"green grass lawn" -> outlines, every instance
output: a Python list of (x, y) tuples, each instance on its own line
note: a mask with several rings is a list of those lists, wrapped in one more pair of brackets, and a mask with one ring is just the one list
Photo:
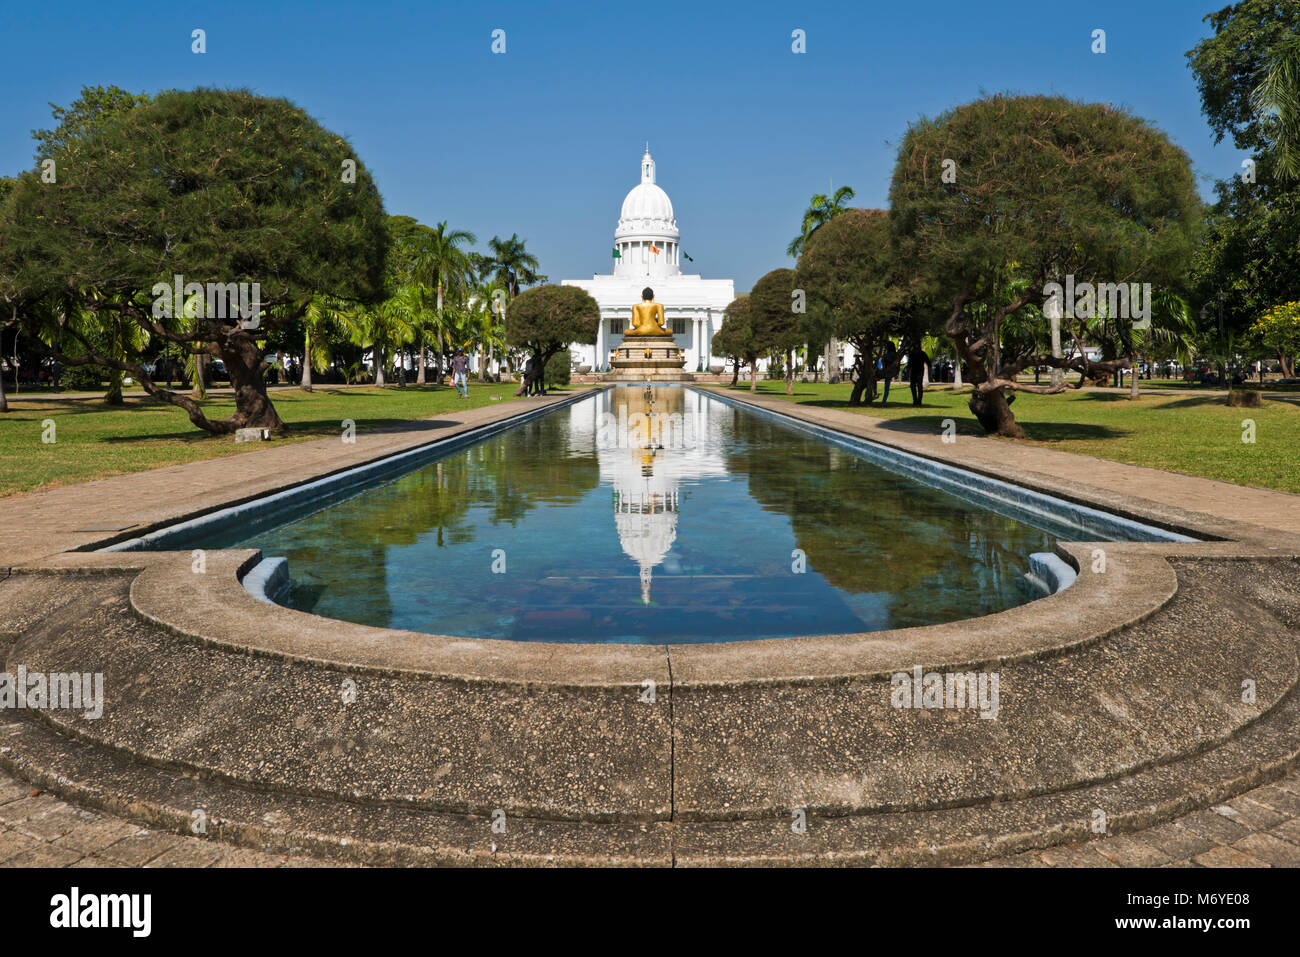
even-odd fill
[[(147, 398), (127, 396), (125, 406), (109, 407), (100, 399), (22, 401), (22, 396), (10, 399), (10, 412), (0, 415), (0, 496), (89, 480), (265, 448), (265, 443), (235, 443), (232, 435), (212, 436), (195, 428), (182, 410)], [(469, 400), (458, 399), (454, 388), (443, 386), (339, 389), (320, 385), (310, 394), (296, 390), (272, 391), (271, 397), (282, 419), (291, 427), (288, 436), (273, 443), (300, 441), (340, 434), (343, 419), (355, 420), (357, 432), (433, 416), (445, 412), (494, 404), (493, 397), (510, 402), (517, 384), (471, 384)], [(225, 418), (234, 411), (233, 400), (219, 396), (203, 403), (208, 418)], [(51, 445), (41, 442), (45, 419), (54, 420), (56, 441)]]
[[(1261, 409), (1228, 408), (1222, 396), (1180, 395), (1143, 396), (1135, 401), (1114, 392), (1074, 391), (1051, 397), (1020, 393), (1012, 408), (1033, 445), (1242, 484), (1300, 493), (1300, 405), (1286, 401), (1265, 401)], [(795, 383), (792, 402), (857, 411), (869, 416), (906, 421), (939, 431), (944, 418), (954, 418), (959, 435), (985, 436), (967, 408), (967, 394), (933, 386), (926, 390), (923, 407), (913, 408), (906, 384), (891, 386), (890, 404), (882, 409), (879, 402), (854, 408), (846, 403), (852, 386)], [(759, 393), (785, 398), (783, 382), (759, 382)], [(1255, 444), (1243, 443), (1243, 421), (1255, 421)], [(1014, 441), (991, 436), (990, 441)]]

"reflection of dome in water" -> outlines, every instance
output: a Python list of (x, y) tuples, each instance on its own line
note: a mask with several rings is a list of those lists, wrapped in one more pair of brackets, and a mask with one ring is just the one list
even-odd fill
[[(703, 478), (726, 475), (725, 464), (715, 450), (705, 447), (648, 449), (639, 447), (647, 438), (629, 422), (628, 448), (598, 447), (601, 479), (612, 487), (616, 526), (623, 552), (639, 566), (642, 602), (649, 603), (653, 568), (663, 563), (677, 538), (681, 485)], [(700, 409), (700, 397), (678, 389), (615, 390), (609, 404), (612, 415), (622, 406), (627, 417), (651, 411), (656, 416), (676, 415), (679, 443), (683, 436), (680, 431), (683, 416), (694, 416)], [(693, 423), (688, 434), (694, 439), (704, 439), (703, 425)], [(673, 442), (671, 431), (654, 433)]]
[(650, 602), (651, 568), (663, 562), (675, 541), (678, 517), (678, 493), (675, 487), (669, 492), (651, 490), (653, 486), (663, 486), (663, 481), (656, 481), (654, 476), (644, 476), (644, 483), (640, 488), (616, 487), (614, 494), (615, 522), (622, 550), (640, 566), (642, 602)]

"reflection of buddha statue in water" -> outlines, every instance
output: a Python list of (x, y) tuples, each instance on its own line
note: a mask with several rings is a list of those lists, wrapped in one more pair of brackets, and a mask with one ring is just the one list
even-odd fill
[(632, 327), (625, 331), (625, 335), (640, 336), (671, 336), (664, 325), (664, 311), (663, 306), (653, 300), (654, 294), (652, 289), (648, 287), (643, 289), (642, 296), (643, 301), (633, 306)]

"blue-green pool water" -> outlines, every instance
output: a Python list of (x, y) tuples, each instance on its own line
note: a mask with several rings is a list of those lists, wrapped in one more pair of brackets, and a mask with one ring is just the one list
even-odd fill
[(288, 559), (293, 585), (281, 602), (325, 617), (439, 634), (541, 641), (683, 643), (857, 632), (938, 623), (996, 612), (1043, 595), (1024, 579), (1030, 553), (1052, 549), (1054, 534), (899, 475), (824, 439), (685, 387), (659, 387), (611, 389), (493, 436), (415, 470), (267, 529), (231, 529), (203, 540), (209, 547), (251, 546)]

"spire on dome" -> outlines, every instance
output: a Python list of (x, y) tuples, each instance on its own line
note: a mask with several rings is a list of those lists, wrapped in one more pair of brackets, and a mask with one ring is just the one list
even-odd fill
[(642, 159), (642, 177), (641, 182), (653, 184), (655, 181), (655, 164), (649, 150), (648, 142), (647, 140), (645, 152)]

